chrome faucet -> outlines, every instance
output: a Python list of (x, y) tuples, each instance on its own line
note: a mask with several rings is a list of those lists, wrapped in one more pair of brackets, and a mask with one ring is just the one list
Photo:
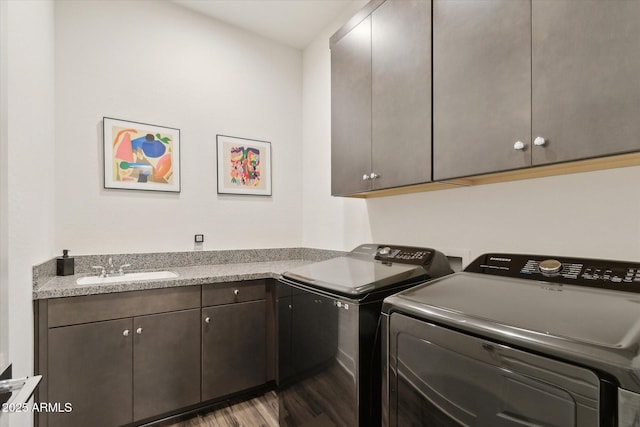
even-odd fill
[(108, 264), (107, 268), (100, 266), (92, 266), (93, 269), (100, 269), (99, 277), (103, 278), (108, 277), (123, 276), (125, 273), (124, 268), (132, 266), (129, 263), (121, 265), (116, 269), (116, 267), (113, 263), (112, 257), (108, 257)]

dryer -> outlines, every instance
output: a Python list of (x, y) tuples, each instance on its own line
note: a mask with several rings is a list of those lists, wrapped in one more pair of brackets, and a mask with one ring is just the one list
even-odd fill
[(385, 299), (382, 307), (383, 349), (383, 426), (526, 426), (589, 427), (640, 426), (640, 263), (577, 258), (498, 253), (482, 255), (461, 272), (417, 286)]

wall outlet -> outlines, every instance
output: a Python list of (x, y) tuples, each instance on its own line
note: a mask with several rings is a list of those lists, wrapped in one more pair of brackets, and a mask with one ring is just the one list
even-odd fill
[(194, 250), (201, 250), (203, 249), (204, 239), (204, 235), (202, 234), (195, 234), (194, 237)]

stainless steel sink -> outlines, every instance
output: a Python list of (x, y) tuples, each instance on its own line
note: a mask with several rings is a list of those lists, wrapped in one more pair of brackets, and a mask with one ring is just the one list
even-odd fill
[(76, 280), (77, 285), (92, 285), (134, 281), (147, 280), (157, 280), (162, 279), (177, 278), (179, 274), (169, 271), (151, 271), (153, 272), (148, 272), (126, 273), (122, 275), (105, 277), (95, 276), (82, 277)]

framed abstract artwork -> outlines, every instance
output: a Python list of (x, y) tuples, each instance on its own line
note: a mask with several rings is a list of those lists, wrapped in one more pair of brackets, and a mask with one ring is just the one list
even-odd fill
[(180, 129), (103, 117), (104, 166), (104, 188), (180, 192)]
[(222, 135), (216, 135), (217, 149), (217, 160), (218, 194), (237, 194), (271, 196), (271, 146), (269, 142)]

